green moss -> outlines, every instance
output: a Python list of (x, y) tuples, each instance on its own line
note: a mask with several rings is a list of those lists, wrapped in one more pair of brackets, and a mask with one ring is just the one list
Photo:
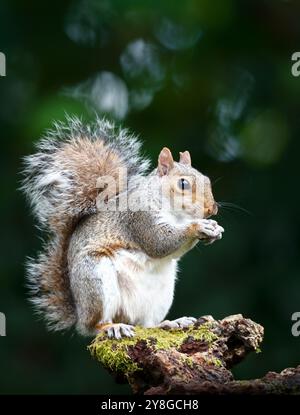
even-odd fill
[(205, 361), (209, 364), (219, 367), (223, 367), (223, 364), (221, 360), (215, 357), (212, 357), (208, 359)]
[[(146, 341), (148, 347), (152, 347), (156, 350), (166, 350), (172, 348), (179, 348), (184, 341), (190, 336), (197, 340), (206, 341), (210, 347), (217, 336), (211, 332), (209, 323), (206, 323), (196, 329), (192, 327), (185, 331), (181, 329), (164, 330), (159, 328), (144, 328), (137, 326), (135, 329), (135, 336), (131, 338), (124, 338), (120, 340), (106, 338), (105, 334), (99, 334), (89, 347), (91, 354), (106, 367), (117, 372), (121, 372), (127, 376), (139, 370), (138, 364), (132, 361), (127, 352), (129, 346), (134, 346), (138, 341), (142, 340)], [(188, 362), (191, 364), (192, 359)]]
[(195, 367), (194, 366), (194, 362), (193, 360), (190, 356), (184, 355), (182, 355), (182, 357), (180, 359), (183, 364), (185, 364), (191, 368)]
[(151, 346), (151, 339), (154, 338), (155, 342), (154, 346), (156, 350), (162, 349), (166, 350), (172, 347), (178, 348), (190, 335), (196, 340), (206, 341), (210, 346), (214, 340), (218, 337), (210, 331), (209, 324), (207, 323), (196, 329), (192, 327), (185, 331), (181, 329), (164, 330), (157, 328), (146, 329), (142, 328), (137, 328), (138, 330), (136, 332), (137, 336), (142, 335), (142, 338), (147, 339), (147, 343)]
[(106, 367), (116, 372), (121, 372), (127, 375), (129, 375), (135, 372), (139, 369), (138, 365), (134, 362), (131, 359), (127, 354), (128, 346), (136, 344), (136, 338), (125, 338), (121, 340), (113, 340), (105, 338), (105, 335), (101, 334), (96, 337), (96, 338), (92, 344), (88, 348), (93, 356)]
[(206, 323), (206, 324), (202, 326), (197, 330), (192, 330), (192, 337), (193, 335), (194, 339), (204, 341), (208, 343), (210, 346), (217, 338), (217, 337), (214, 333), (210, 331), (209, 327), (209, 323)]

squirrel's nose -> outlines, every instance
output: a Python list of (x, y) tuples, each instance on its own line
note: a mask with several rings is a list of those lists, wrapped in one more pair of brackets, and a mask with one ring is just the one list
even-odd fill
[(218, 213), (218, 205), (215, 201), (214, 204), (206, 209), (206, 215), (207, 217), (215, 215)]

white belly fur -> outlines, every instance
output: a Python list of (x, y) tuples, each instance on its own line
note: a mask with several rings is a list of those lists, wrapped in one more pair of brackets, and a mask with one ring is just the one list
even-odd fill
[[(101, 265), (101, 260), (96, 269), (96, 273), (106, 274), (107, 278), (102, 279), (103, 284), (102, 287), (104, 299), (104, 308), (103, 319), (113, 321), (116, 315), (123, 314), (126, 323), (148, 327), (155, 326), (163, 320), (168, 312), (173, 300), (173, 295), (177, 269), (177, 260), (170, 257), (159, 259), (154, 259), (141, 252), (130, 252), (127, 250), (121, 250), (116, 253), (114, 258), (111, 259), (105, 258)], [(107, 268), (108, 275), (103, 268)]]

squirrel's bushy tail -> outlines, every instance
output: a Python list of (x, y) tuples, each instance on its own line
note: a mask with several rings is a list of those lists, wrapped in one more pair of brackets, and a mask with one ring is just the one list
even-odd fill
[(57, 330), (65, 329), (73, 325), (76, 321), (76, 312), (69, 285), (67, 262), (67, 251), (70, 238), (76, 225), (81, 218), (96, 212), (96, 200), (98, 195), (97, 180), (102, 176), (110, 176), (118, 180), (120, 169), (126, 168), (128, 176), (145, 174), (149, 162), (140, 156), (140, 142), (126, 130), (116, 129), (112, 123), (97, 118), (93, 124), (87, 125), (77, 118), (68, 118), (66, 123), (56, 123), (51, 131), (37, 144), (37, 152), (33, 155), (25, 157), (24, 179), (22, 187), (41, 226), (48, 234), (49, 240), (44, 250), (36, 260), (30, 260), (28, 266), (28, 276), (32, 293), (32, 300), (38, 311), (44, 314), (51, 328)]

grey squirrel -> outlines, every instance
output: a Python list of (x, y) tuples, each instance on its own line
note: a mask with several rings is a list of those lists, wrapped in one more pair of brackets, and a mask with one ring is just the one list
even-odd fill
[[(186, 327), (196, 320), (191, 317), (183, 317), (173, 321), (164, 320), (172, 304), (178, 259), (196, 245), (200, 239), (209, 244), (221, 238), (224, 229), (208, 217), (217, 213), (218, 206), (213, 197), (210, 180), (191, 166), (191, 158), (188, 150), (180, 154), (179, 162), (174, 161), (170, 150), (164, 147), (159, 155), (157, 167), (149, 173), (149, 161), (140, 155), (141, 142), (126, 130), (117, 128), (110, 122), (97, 118), (93, 124), (87, 125), (77, 118), (68, 118), (67, 123), (56, 123), (53, 128), (37, 145), (37, 153), (25, 157), (23, 189), (42, 228), (47, 232), (48, 240), (37, 259), (30, 259), (27, 268), (32, 301), (38, 311), (45, 317), (50, 329), (63, 330), (74, 326), (81, 335), (93, 335), (102, 331), (110, 337), (134, 336), (134, 325), (149, 327)], [(131, 208), (120, 208), (120, 201), (124, 197), (131, 200)]]

